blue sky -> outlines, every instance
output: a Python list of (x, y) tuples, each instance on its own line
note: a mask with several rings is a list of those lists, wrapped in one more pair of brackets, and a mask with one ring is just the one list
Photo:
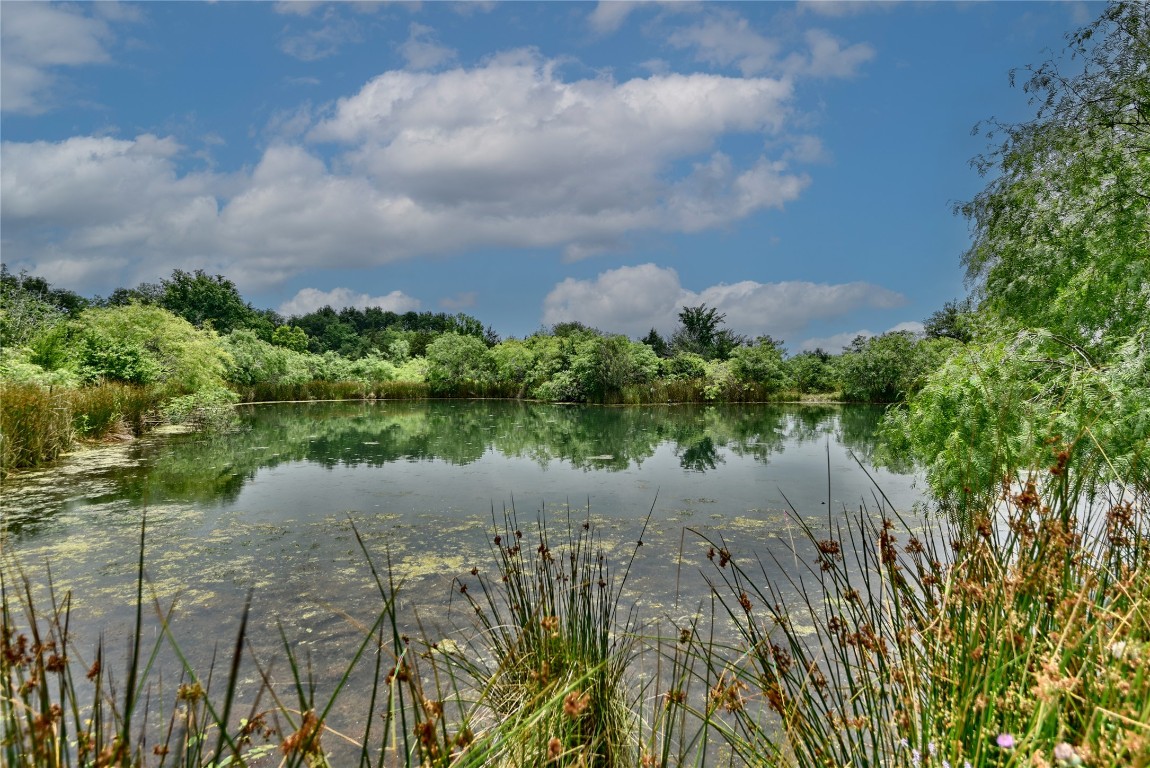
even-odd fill
[(650, 328), (672, 331), (679, 307), (703, 303), (720, 308), (735, 331), (784, 339), (791, 353), (818, 345), (836, 350), (855, 335), (910, 327), (965, 291), (960, 257), (968, 241), (967, 225), (950, 210), (984, 185), (967, 161), (987, 145), (970, 128), (984, 118), (1023, 119), (1031, 113), (1021, 88), (1009, 88), (1008, 72), (1060, 52), (1065, 33), (1100, 15), (1100, 3), (888, 3), (218, 3), (1, 3), (0, 226), (3, 262), (89, 296), (199, 268), (231, 278), (254, 305), (292, 314), (331, 304), (470, 313), (508, 337), (569, 319), (638, 338)]

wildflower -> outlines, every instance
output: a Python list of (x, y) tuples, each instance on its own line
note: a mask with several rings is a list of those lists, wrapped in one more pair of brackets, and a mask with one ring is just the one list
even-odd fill
[(1058, 766), (1081, 766), (1083, 762), (1081, 757), (1070, 743), (1062, 742), (1054, 746), (1053, 755)]
[(915, 748), (911, 750), (911, 758), (912, 764), (915, 768), (919, 768), (921, 764), (921, 753), (919, 749)]
[(1127, 643), (1124, 641), (1116, 641), (1109, 646), (1109, 651), (1113, 659), (1119, 660), (1123, 658), (1126, 653), (1127, 647)]
[(1015, 746), (1015, 740), (1012, 734), (1008, 733), (1000, 733), (996, 738), (996, 743), (999, 748), (1006, 750), (1012, 750)]

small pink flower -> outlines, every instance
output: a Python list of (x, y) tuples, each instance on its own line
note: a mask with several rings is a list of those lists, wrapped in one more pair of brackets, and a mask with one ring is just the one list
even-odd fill
[(996, 739), (997, 746), (1005, 750), (1012, 750), (1015, 746), (1015, 740), (1012, 734), (1008, 733), (1000, 733)]

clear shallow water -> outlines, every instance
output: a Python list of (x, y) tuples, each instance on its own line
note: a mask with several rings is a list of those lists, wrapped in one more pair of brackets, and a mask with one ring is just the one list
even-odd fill
[[(165, 608), (176, 605), (174, 632), (195, 663), (206, 664), (215, 642), (226, 648), (233, 640), (245, 594), (254, 588), (254, 650), (270, 659), (278, 650), (277, 622), (297, 649), (311, 652), (320, 681), (339, 672), (381, 603), (352, 531), (353, 520), (378, 566), (391, 562), (405, 612), (417, 611), (429, 634), (455, 632), (446, 616), (454, 579), (471, 580), (470, 570), (494, 571), (490, 541), (505, 509), (513, 506), (526, 536), (545, 518), (553, 532), (590, 515), (613, 562), (623, 565), (630, 556), (649, 512), (650, 520), (630, 576), (628, 593), (647, 622), (693, 613), (709, 592), (703, 575), (706, 546), (689, 528), (724, 537), (736, 559), (770, 554), (801, 567), (784, 549), (796, 533), (795, 513), (817, 528), (875, 501), (876, 487), (851, 456), (867, 462), (881, 410), (862, 406), (691, 406), (596, 408), (493, 401), (407, 403), (315, 403), (244, 407), (239, 431), (223, 435), (157, 434), (130, 444), (80, 452), (54, 467), (5, 480), (0, 506), (6, 583), (22, 571), (43, 595), (50, 578), (57, 595), (72, 591), (72, 631), (80, 649), (92, 647), (100, 632), (111, 642), (131, 628), (141, 519), (147, 517), (146, 570), (151, 595)], [(895, 508), (906, 514), (921, 498), (912, 476), (869, 470)]]

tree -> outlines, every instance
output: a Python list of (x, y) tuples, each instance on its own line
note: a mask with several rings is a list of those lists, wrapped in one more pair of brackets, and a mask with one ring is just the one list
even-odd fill
[(820, 348), (789, 357), (784, 363), (784, 367), (792, 386), (802, 393), (832, 392), (837, 386), (832, 358), (830, 354)]
[(640, 341), (644, 344), (650, 347), (659, 358), (668, 358), (672, 355), (670, 346), (664, 338), (660, 335), (656, 329), (652, 327), (647, 335)]
[(309, 340), (306, 332), (300, 327), (293, 325), (281, 325), (276, 327), (272, 334), (271, 343), (275, 345), (289, 349), (296, 352), (306, 352), (308, 347)]
[(440, 388), (458, 383), (473, 382), (485, 382), (490, 379), (493, 365), (488, 349), (482, 340), (470, 335), (464, 335), (452, 332), (443, 334), (427, 346), (426, 355), (428, 366), (427, 378), (432, 385)]
[(778, 390), (783, 387), (785, 379), (783, 360), (782, 343), (767, 335), (759, 337), (753, 346), (743, 346), (736, 349), (730, 357), (731, 368), (736, 378), (742, 382), (757, 384), (768, 390)]
[(221, 275), (210, 276), (200, 269), (191, 274), (179, 269), (173, 271), (171, 278), (161, 281), (162, 293), (158, 302), (162, 307), (187, 320), (197, 327), (203, 327), (207, 322), (218, 332), (224, 334), (236, 329), (249, 326), (254, 314), (253, 310), (243, 299), (233, 282)]
[(1027, 69), (1024, 87), (1036, 108), (1034, 119), (1018, 124), (988, 123), (993, 146), (973, 163), (992, 178), (978, 196), (956, 209), (971, 221), (972, 244), (962, 259), (981, 303), (973, 340), (937, 366), (906, 411), (889, 411), (886, 431), (894, 447), (908, 452), (925, 465), (933, 488), (941, 497), (980, 504), (995, 496), (1002, 477), (1057, 467), (1057, 484), (1074, 492), (1118, 484), (1143, 493), (1150, 488), (1150, 435), (1146, 414), (1150, 412), (1150, 76), (1150, 4), (1112, 1), (1098, 20), (1070, 35), (1064, 56)]
[(924, 323), (924, 335), (928, 338), (950, 338), (965, 343), (971, 341), (974, 335), (975, 316), (973, 300), (969, 297), (959, 301), (949, 301), (944, 304), (943, 308), (934, 312)]
[(708, 360), (726, 360), (736, 348), (745, 343), (745, 337), (734, 333), (728, 329), (720, 329), (726, 316), (715, 308), (708, 308), (705, 303), (694, 307), (684, 306), (679, 314), (680, 326), (672, 336), (671, 345), (675, 352), (690, 352), (699, 355)]
[(126, 306), (133, 303), (146, 304), (159, 304), (163, 295), (163, 287), (158, 283), (141, 282), (136, 288), (116, 288), (107, 298), (97, 303), (103, 306)]
[(904, 331), (897, 331), (867, 338), (860, 336), (855, 338), (839, 360), (839, 373), (845, 398), (852, 401), (889, 403), (898, 401), (917, 391), (922, 385), (926, 376), (946, 354), (953, 341), (948, 339), (927, 341), (916, 339), (914, 334)]
[(970, 222), (974, 240), (963, 258), (968, 278), (981, 294), (985, 308), (1024, 327), (1048, 329), (1082, 348), (1106, 352), (1143, 325), (1150, 312), (1150, 83), (1146, 62), (1150, 60), (1150, 4), (1114, 1), (1095, 22), (1068, 36), (1067, 56), (1022, 70), (1029, 75), (1022, 87), (1036, 107), (1035, 119), (1017, 124), (989, 121), (985, 127), (989, 139), (999, 142), (973, 162), (980, 172), (994, 176), (981, 193), (957, 208)]
[[(74, 324), (78, 337), (94, 351), (90, 361), (98, 361), (98, 366), (89, 371), (92, 377), (107, 376), (131, 381), (143, 379), (161, 382), (174, 392), (186, 393), (222, 385), (228, 356), (213, 330), (195, 328), (187, 321), (160, 307), (133, 304), (124, 307), (90, 308), (82, 312)], [(133, 371), (138, 369), (146, 372), (127, 376), (108, 368), (98, 368), (106, 364), (125, 365)]]

